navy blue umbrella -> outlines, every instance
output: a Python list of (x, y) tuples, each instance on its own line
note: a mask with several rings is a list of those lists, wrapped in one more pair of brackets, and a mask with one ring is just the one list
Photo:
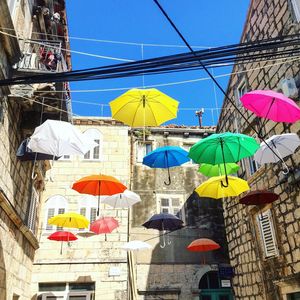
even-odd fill
[(168, 170), (168, 176), (169, 182), (167, 183), (165, 182), (166, 185), (170, 185), (171, 183), (170, 173), (169, 168), (172, 167), (179, 166), (186, 162), (187, 162), (191, 159), (188, 156), (188, 152), (181, 148), (177, 146), (164, 146), (166, 147), (162, 147), (158, 148), (151, 152), (143, 158), (143, 164), (148, 166), (152, 168), (167, 168)]
[[(183, 227), (183, 221), (174, 215), (173, 214), (165, 213), (161, 213), (159, 214), (155, 214), (147, 221), (143, 224), (141, 225), (148, 229), (156, 229), (160, 231), (172, 231), (180, 229)], [(165, 247), (165, 238), (163, 241), (163, 245), (161, 245), (161, 249)], [(163, 237), (164, 239), (164, 234)]]
[(28, 138), (24, 140), (23, 140), (18, 149), (16, 153), (17, 158), (22, 161), (29, 161), (48, 160), (57, 160), (60, 158), (52, 155), (34, 152), (29, 148), (28, 149), (27, 145), (29, 141), (29, 138)]

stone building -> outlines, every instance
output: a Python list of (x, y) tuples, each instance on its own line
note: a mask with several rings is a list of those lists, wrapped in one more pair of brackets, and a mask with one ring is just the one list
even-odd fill
[[(150, 250), (138, 251), (133, 255), (132, 263), (136, 277), (136, 283), (131, 285), (137, 290), (137, 299), (199, 299), (200, 295), (205, 299), (211, 299), (212, 295), (222, 295), (224, 299), (232, 299), (232, 294), (230, 286), (230, 277), (220, 275), (222, 270), (230, 270), (227, 254), (227, 249), (224, 226), (222, 204), (220, 200), (201, 198), (193, 191), (199, 184), (206, 180), (198, 171), (199, 166), (191, 161), (179, 167), (170, 168), (171, 178), (170, 186), (163, 183), (168, 181), (167, 169), (150, 168), (142, 164), (142, 160), (145, 155), (156, 148), (164, 146), (179, 146), (187, 150), (200, 139), (214, 133), (215, 127), (198, 128), (200, 127), (170, 126), (151, 128), (145, 142), (140, 131), (132, 129), (131, 134), (131, 189), (142, 197), (142, 202), (134, 205), (131, 211), (131, 223), (129, 235), (130, 240), (144, 240), (154, 247)], [(169, 213), (178, 215), (184, 222), (185, 228), (161, 237), (159, 231), (152, 229), (146, 229), (140, 225), (157, 213)], [(186, 248), (193, 240), (204, 237), (212, 239), (221, 245), (221, 249), (205, 254), (189, 252)], [(207, 280), (216, 283), (214, 287), (206, 285)]]
[[(46, 162), (41, 161), (34, 164), (30, 161), (22, 162), (16, 159), (16, 152), (22, 140), (26, 138), (41, 121), (49, 118), (65, 120), (69, 118), (67, 101), (61, 101), (57, 99), (67, 99), (65, 93), (53, 96), (54, 86), (28, 86), (6, 86), (0, 88), (0, 168), (1, 172), (0, 177), (0, 299), (31, 299), (30, 289), (32, 268), (35, 251), (38, 247), (37, 232), (37, 225), (40, 215), (40, 195), (44, 188), (44, 172), (50, 165)], [(0, 80), (23, 74), (39, 74), (43, 72), (55, 72), (60, 70), (54, 68), (54, 64), (50, 66), (40, 56), (39, 50), (47, 48), (47, 43), (63, 43), (65, 48), (69, 48), (65, 38), (67, 34), (64, 1), (45, 1), (42, 7), (50, 6), (47, 16), (41, 15), (40, 11), (34, 9), (33, 1), (25, 1), (1, 0), (0, 5)], [(60, 59), (56, 66), (60, 65), (62, 70), (67, 70), (70, 66), (69, 54), (61, 53)], [(54, 12), (59, 13), (61, 17), (60, 22), (41, 23), (47, 19), (50, 19)], [(62, 30), (59, 39), (51, 36), (58, 27)], [(45, 40), (43, 44), (33, 44), (31, 38)], [(48, 109), (43, 109), (39, 102), (43, 102), (49, 105)], [(57, 109), (62, 109), (64, 113), (57, 113)], [(41, 96), (52, 98), (42, 100)], [(67, 90), (67, 84), (62, 84)]]
[[(240, 204), (237, 199), (228, 199), (223, 202), (225, 225), (231, 266), (236, 270), (233, 285), (236, 299), (267, 299), (271, 300), (282, 299), (286, 300), (299, 299), (300, 295), (300, 204), (299, 187), (300, 171), (299, 167), (300, 157), (299, 147), (296, 153), (284, 159), (289, 168), (289, 173), (285, 175), (281, 163), (267, 164), (260, 166), (251, 158), (242, 160), (239, 176), (247, 180), (252, 190), (261, 189), (267, 189), (275, 192), (280, 196), (279, 200), (267, 205), (246, 207)], [(255, 62), (234, 66), (228, 87), (227, 92), (242, 113), (257, 130), (261, 123), (251, 112), (245, 111), (239, 99), (247, 91), (259, 89), (268, 89), (281, 92), (293, 99), (299, 104), (299, 94), (300, 82), (298, 61), (286, 60)], [(269, 1), (265, 0), (252, 0), (249, 9), (242, 36), (241, 42), (251, 41), (284, 35), (299, 34), (300, 24), (300, 2), (296, 0)], [(256, 137), (255, 133), (236, 111), (229, 101), (225, 98), (217, 129), (218, 133), (227, 131), (244, 133)], [(263, 129), (266, 137), (278, 134), (291, 132), (299, 134), (300, 127), (299, 122), (292, 124), (268, 121)]]
[(130, 155), (128, 127), (111, 119), (83, 118), (73, 118), (73, 123), (85, 134), (93, 138), (98, 145), (84, 156), (65, 156), (55, 162), (53, 167), (47, 175), (53, 179), (46, 182), (46, 190), (43, 195), (42, 216), (39, 227), (40, 247), (37, 251), (34, 262), (32, 281), (32, 298), (41, 300), (54, 299), (83, 299), (87, 300), (100, 299), (126, 299), (127, 291), (127, 253), (120, 248), (128, 239), (128, 210), (114, 209), (107, 205), (101, 205), (100, 216), (111, 216), (118, 220), (120, 226), (110, 234), (89, 236), (88, 230), (64, 229), (77, 235), (78, 239), (70, 244), (64, 243), (61, 255), (60, 251), (61, 243), (48, 240), (49, 235), (59, 229), (55, 226), (51, 226), (46, 222), (51, 216), (65, 212), (76, 212), (84, 215), (92, 222), (96, 219), (97, 203), (97, 197), (81, 194), (71, 189), (72, 184), (77, 180), (85, 176), (99, 173), (115, 177), (127, 186), (129, 182), (130, 170), (129, 165)]

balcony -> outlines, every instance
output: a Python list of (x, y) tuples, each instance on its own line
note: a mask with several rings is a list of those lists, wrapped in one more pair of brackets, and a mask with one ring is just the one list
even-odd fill
[(23, 55), (20, 61), (14, 67), (19, 76), (19, 72), (25, 73), (29, 72), (36, 73), (51, 73), (67, 71), (67, 65), (64, 59), (61, 49), (61, 42), (43, 41), (26, 41), (23, 43), (22, 52)]

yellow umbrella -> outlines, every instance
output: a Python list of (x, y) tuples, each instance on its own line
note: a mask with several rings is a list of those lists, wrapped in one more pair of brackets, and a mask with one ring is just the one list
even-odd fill
[(237, 196), (242, 193), (250, 189), (249, 185), (248, 185), (247, 181), (241, 179), (237, 177), (232, 176), (228, 176), (228, 187), (221, 186), (221, 182), (225, 179), (225, 176), (215, 176), (217, 177), (212, 177), (208, 180), (203, 183), (194, 190), (202, 197), (206, 197), (213, 198), (217, 199), (225, 197)]
[(52, 217), (48, 220), (48, 224), (51, 225), (55, 225), (60, 227), (77, 228), (88, 228), (89, 222), (85, 217), (77, 213), (71, 213), (73, 212), (69, 213), (59, 214), (57, 215)]
[(110, 102), (110, 105), (113, 118), (133, 127), (157, 126), (169, 120), (177, 117), (177, 113), (179, 102), (156, 89), (152, 88), (150, 89), (132, 89)]

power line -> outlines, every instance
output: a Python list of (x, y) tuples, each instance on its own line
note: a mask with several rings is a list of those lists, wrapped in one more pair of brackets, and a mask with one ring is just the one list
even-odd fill
[[(236, 104), (229, 96), (218, 82), (210, 72), (207, 67), (203, 64), (202, 60), (198, 58), (196, 53), (195, 52), (184, 37), (171, 19), (166, 12), (159, 3), (158, 0), (153, 0), (155, 4), (159, 7), (160, 10), (180, 37), (185, 44), (191, 52), (198, 60), (200, 64), (205, 71), (213, 81), (225, 97), (231, 104), (241, 116), (244, 120), (249, 126), (266, 145), (279, 160), (284, 163), (283, 159), (276, 153), (270, 145), (266, 142), (264, 138), (249, 121), (239, 109)], [(225, 169), (226, 171), (226, 166)]]

